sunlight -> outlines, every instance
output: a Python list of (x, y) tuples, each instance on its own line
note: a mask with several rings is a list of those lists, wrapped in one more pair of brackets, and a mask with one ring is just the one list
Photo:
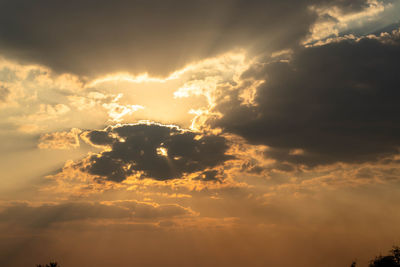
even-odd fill
[(168, 153), (167, 149), (163, 147), (159, 147), (158, 149), (157, 147), (157, 154), (161, 156), (168, 157)]

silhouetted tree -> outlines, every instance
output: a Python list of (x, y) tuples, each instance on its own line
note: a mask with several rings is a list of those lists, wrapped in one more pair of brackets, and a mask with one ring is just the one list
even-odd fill
[(51, 262), (48, 264), (44, 265), (38, 264), (37, 267), (60, 267), (57, 262)]
[[(390, 254), (385, 256), (378, 256), (374, 259), (370, 261), (369, 267), (400, 267), (400, 247), (396, 246), (394, 246), (390, 252)], [(356, 267), (356, 262), (354, 261), (351, 265), (350, 267)]]
[(369, 267), (400, 267), (400, 247), (395, 246), (390, 252), (390, 254), (386, 256), (379, 256), (370, 262)]

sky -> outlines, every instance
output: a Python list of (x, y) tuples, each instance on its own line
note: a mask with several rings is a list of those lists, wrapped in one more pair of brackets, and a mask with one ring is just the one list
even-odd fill
[(11, 267), (34, 266), (56, 260), (63, 267), (94, 266), (211, 266), (328, 267), (349, 266), (354, 261), (366, 267), (370, 259), (400, 244), (400, 77), (400, 1), (396, 0), (147, 0), (115, 1), (0, 0), (0, 203), (0, 266)]

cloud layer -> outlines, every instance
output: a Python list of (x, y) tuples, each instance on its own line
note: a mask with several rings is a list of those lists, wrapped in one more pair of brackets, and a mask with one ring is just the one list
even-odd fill
[(54, 204), (45, 204), (38, 206), (33, 206), (26, 203), (16, 203), (2, 207), (0, 214), (0, 223), (12, 223), (16, 225), (44, 228), (55, 223), (71, 222), (76, 221), (106, 219), (117, 220), (126, 219), (132, 222), (140, 220), (146, 220), (150, 221), (194, 214), (191, 210), (175, 204), (166, 204), (160, 205), (153, 203), (133, 201), (119, 201), (106, 203), (92, 202), (69, 202)]
[(44, 64), (57, 71), (88, 75), (125, 70), (136, 72), (146, 71), (157, 74), (165, 74), (173, 71), (194, 60), (215, 55), (239, 47), (250, 49), (257, 53), (269, 52), (294, 46), (309, 33), (309, 29), (317, 17), (316, 12), (312, 12), (310, 7), (315, 6), (327, 8), (336, 6), (344, 12), (360, 11), (368, 6), (368, 0), (346, 1), (304, 0), (298, 1), (232, 0), (212, 1), (197, 0), (191, 1), (176, 0), (168, 1), (157, 0), (143, 1), (138, 0), (132, 1), (117, 0), (111, 5), (104, 0), (94, 2), (87, 0), (73, 2), (42, 0), (38, 1), (20, 0), (2, 0), (0, 11), (0, 51), (8, 56), (27, 61)]

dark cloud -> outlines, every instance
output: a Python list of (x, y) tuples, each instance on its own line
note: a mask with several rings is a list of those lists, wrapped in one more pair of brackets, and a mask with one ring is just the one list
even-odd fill
[(86, 136), (91, 143), (95, 145), (98, 145), (103, 146), (112, 144), (114, 140), (114, 138), (109, 135), (111, 134), (107, 131), (89, 131)]
[(223, 118), (210, 122), (215, 126), (223, 127), (227, 131), (243, 136), (252, 144), (263, 144), (271, 147), (265, 152), (266, 156), (285, 161), (310, 165), (324, 164), (338, 162), (358, 162), (374, 160), (389, 154), (397, 153), (400, 143), (400, 97), (398, 67), (400, 56), (400, 32), (395, 32), (390, 36), (375, 38), (370, 37), (357, 40), (346, 39), (321, 46), (300, 49), (294, 52), (290, 61), (279, 61), (266, 63), (263, 67), (251, 69), (243, 76), (266, 80), (257, 90), (255, 101), (257, 105), (250, 106), (240, 105), (239, 90), (231, 94), (230, 99), (220, 100), (216, 109), (224, 114)]
[(142, 177), (147, 177), (159, 180), (166, 180), (176, 178), (180, 178), (183, 174), (196, 172), (211, 168), (221, 164), (232, 157), (225, 154), (228, 147), (226, 139), (220, 136), (212, 135), (205, 135), (181, 129), (174, 126), (168, 126), (156, 124), (134, 124), (109, 128), (104, 131), (91, 131), (86, 136), (93, 145), (109, 145), (112, 149), (90, 157), (89, 164), (84, 170), (94, 175), (105, 177), (110, 180), (120, 182), (136, 172), (142, 172)]
[(214, 1), (196, 0), (188, 1), (184, 0), (112, 1), (101, 0), (95, 2), (87, 0), (78, 1), (42, 0), (37, 1), (23, 0), (1, 0), (0, 5), (0, 52), (8, 56), (22, 60), (44, 64), (60, 72), (69, 72), (88, 75), (115, 71), (128, 70), (136, 72), (145, 71), (158, 74), (165, 74), (174, 70), (193, 60), (209, 56), (238, 47), (244, 47), (257, 52), (280, 49), (294, 46), (309, 32), (309, 28), (317, 16), (308, 8), (312, 5), (327, 6), (337, 6), (347, 12), (360, 10), (367, 6), (367, 0), (348, 1), (306, 0), (293, 1), (285, 0), (274, 1), (258, 0), (226, 0)]

